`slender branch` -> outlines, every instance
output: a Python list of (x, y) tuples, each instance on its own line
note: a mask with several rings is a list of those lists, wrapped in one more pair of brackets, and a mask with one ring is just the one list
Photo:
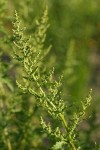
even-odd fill
[(61, 120), (62, 120), (66, 130), (67, 130), (67, 123), (63, 114), (60, 113), (59, 115)]

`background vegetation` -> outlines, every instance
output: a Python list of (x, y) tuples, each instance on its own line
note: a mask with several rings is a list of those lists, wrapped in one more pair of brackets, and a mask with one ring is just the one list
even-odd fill
[[(36, 105), (35, 107), (36, 101), (30, 94), (23, 94), (16, 84), (15, 81), (20, 78), (19, 74), (23, 73), (22, 72), (20, 64), (13, 59), (13, 48), (14, 50), (13, 41), (13, 30), (14, 14), (15, 10), (16, 10), (21, 21), (21, 25), (26, 28), (25, 34), (29, 36), (34, 34), (36, 27), (35, 20), (39, 18), (43, 12), (46, 5), (48, 6), (49, 20), (50, 27), (48, 28), (47, 33), (45, 44), (46, 47), (52, 43), (52, 48), (43, 62), (48, 69), (54, 66), (55, 70), (55, 79), (63, 74), (62, 84), (63, 98), (65, 102), (67, 107), (66, 112), (68, 118), (72, 117), (73, 112), (78, 111), (81, 105), (81, 101), (86, 97), (90, 88), (94, 89), (93, 90), (92, 99), (92, 103), (88, 111), (84, 121), (78, 126), (79, 136), (79, 140), (81, 144), (83, 149), (96, 149), (95, 141), (98, 144), (100, 140), (100, 98), (99, 89), (100, 91), (100, 8), (100, 0), (90, 0), (92, 1), (84, 0), (69, 0), (71, 1), (63, 0), (21, 0), (1, 0), (0, 3), (0, 69), (0, 105), (1, 109), (0, 118), (1, 125), (0, 126), (0, 146), (2, 150), (11, 149), (9, 142), (9, 137), (10, 135), (10, 140), (13, 145), (14, 149), (18, 149), (22, 150), (27, 149), (33, 149), (40, 150), (49, 149), (53, 144), (55, 142), (47, 138), (47, 134), (42, 131), (40, 124), (40, 118), (41, 110)], [(28, 105), (31, 104), (34, 111), (32, 115), (31, 120), (30, 127), (27, 126), (29, 119), (24, 115), (28, 113)], [(23, 105), (23, 111), (20, 112), (20, 104)], [(16, 117), (16, 122), (13, 121), (14, 117)], [(29, 99), (29, 103), (27, 103), (26, 99)], [(43, 113), (45, 116), (45, 112), (43, 109)], [(48, 117), (44, 119), (46, 119), (48, 123)], [(20, 127), (20, 131), (16, 130)], [(14, 115), (11, 114), (13, 110)], [(17, 140), (17, 143), (13, 142)], [(56, 121), (55, 124), (56, 127)]]

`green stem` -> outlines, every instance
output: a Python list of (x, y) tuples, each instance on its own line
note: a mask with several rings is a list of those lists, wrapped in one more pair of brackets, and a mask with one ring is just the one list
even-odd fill
[(7, 128), (5, 128), (4, 131), (4, 133), (7, 145), (8, 149), (8, 150), (12, 150), (12, 146), (10, 141)]
[(73, 142), (71, 141), (70, 140), (70, 144), (73, 150), (76, 150), (76, 148)]
[(66, 130), (67, 130), (67, 123), (63, 114), (60, 113), (59, 115), (61, 120), (62, 120)]
[[(68, 130), (67, 125), (67, 123), (63, 114), (60, 113), (59, 115), (65, 127), (66, 131)], [(76, 150), (76, 148), (73, 142), (72, 143), (71, 137), (69, 138), (70, 144), (73, 150)]]

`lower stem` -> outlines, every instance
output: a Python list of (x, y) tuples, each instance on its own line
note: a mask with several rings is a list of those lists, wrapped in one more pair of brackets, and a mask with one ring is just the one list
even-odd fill
[[(67, 132), (68, 127), (67, 129), (67, 123), (63, 114), (60, 113), (59, 115), (61, 120), (62, 120), (64, 126)], [(70, 144), (73, 150), (76, 150), (76, 148), (74, 144), (71, 140), (71, 138), (69, 139), (70, 143)]]
[(70, 144), (73, 149), (74, 150), (76, 150), (76, 148), (73, 142), (70, 142)]

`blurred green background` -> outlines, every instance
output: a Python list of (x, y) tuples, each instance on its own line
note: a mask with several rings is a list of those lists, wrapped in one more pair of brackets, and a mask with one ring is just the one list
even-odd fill
[[(92, 143), (96, 141), (96, 142), (100, 142), (100, 82), (100, 0), (69, 0), (71, 1), (63, 0), (19, 0), (21, 1), (15, 0), (5, 0), (4, 15), (1, 19), (3, 20), (3, 24), (9, 34), (12, 34), (12, 18), (16, 9), (19, 15), (23, 25), (26, 26), (27, 32), (28, 35), (33, 34), (35, 29), (35, 21), (42, 13), (46, 5), (48, 6), (49, 14), (49, 20), (50, 26), (47, 33), (46, 45), (52, 44), (52, 48), (49, 54), (45, 63), (48, 67), (54, 66), (57, 77), (63, 73), (64, 77), (63, 78), (63, 96), (66, 102), (66, 105), (71, 103), (74, 107), (74, 104), (77, 112), (77, 108), (80, 104), (87, 94), (90, 88), (94, 89), (93, 90), (93, 98), (90, 110), (88, 110), (88, 115), (90, 115), (89, 119), (87, 118), (80, 126), (81, 130), (80, 137), (88, 142), (88, 141)], [(5, 53), (9, 56), (9, 51), (12, 53), (10, 48), (6, 48)]]

